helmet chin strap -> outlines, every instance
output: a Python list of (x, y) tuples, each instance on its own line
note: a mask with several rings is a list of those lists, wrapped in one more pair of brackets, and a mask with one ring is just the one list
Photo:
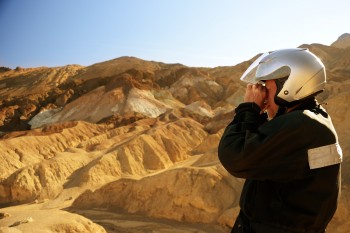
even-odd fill
[(293, 107), (301, 103), (302, 102), (303, 102), (302, 100), (292, 101), (293, 102), (288, 102), (276, 96), (275, 96), (274, 100), (276, 104), (280, 107), (289, 108)]

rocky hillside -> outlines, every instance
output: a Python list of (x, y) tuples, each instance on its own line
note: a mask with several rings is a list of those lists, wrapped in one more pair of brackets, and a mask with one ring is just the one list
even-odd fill
[(339, 37), (335, 42), (331, 44), (331, 46), (339, 48), (349, 48), (350, 46), (350, 35), (349, 33), (345, 33)]
[[(237, 214), (239, 197), (243, 181), (232, 177), (220, 165), (217, 158), (217, 146), (224, 129), (232, 118), (232, 111), (242, 100), (245, 84), (238, 79), (253, 59), (231, 67), (203, 68), (193, 68), (178, 64), (167, 64), (130, 57), (123, 57), (85, 67), (75, 65), (51, 68), (45, 67), (25, 69), (0, 69), (0, 150), (0, 206), (5, 217), (0, 220), (0, 227), (4, 232), (12, 224), (20, 232), (26, 232), (36, 226), (36, 232), (68, 232), (79, 228), (83, 232), (146, 232), (150, 228), (165, 232), (177, 225), (184, 232), (227, 232)], [(344, 46), (344, 37), (340, 37), (331, 47), (318, 44), (302, 45), (318, 55), (326, 65), (328, 77), (328, 85), (319, 100), (329, 112), (337, 129), (344, 155), (342, 187), (342, 195), (337, 213), (330, 226), (329, 232), (344, 233), (350, 226), (347, 220), (350, 216), (349, 159), (350, 126), (348, 121), (350, 92), (350, 47)], [(63, 217), (50, 222), (40, 218), (49, 212)], [(24, 213), (32, 216), (30, 221)]]

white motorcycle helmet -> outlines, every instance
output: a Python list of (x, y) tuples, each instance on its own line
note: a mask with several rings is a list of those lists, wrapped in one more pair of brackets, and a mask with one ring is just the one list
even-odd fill
[(326, 74), (324, 65), (317, 56), (316, 56), (307, 49), (301, 48), (295, 48), (291, 49), (284, 49), (266, 53), (262, 55), (249, 66), (240, 79), (243, 81), (254, 84), (268, 80), (275, 80), (277, 86), (277, 90), (275, 98), (275, 102), (280, 106), (289, 107), (309, 97), (314, 96), (323, 91), (326, 81)]

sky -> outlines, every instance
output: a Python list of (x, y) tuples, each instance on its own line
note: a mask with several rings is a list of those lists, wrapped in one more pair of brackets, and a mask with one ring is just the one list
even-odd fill
[(147, 60), (169, 63), (179, 63), (194, 67), (206, 67), (231, 66), (252, 58), (257, 54), (278, 49), (297, 47), (303, 44), (317, 43), (330, 46), (342, 33), (350, 33), (350, 1), (345, 0), (191, 0), (0, 0), (0, 66), (15, 68), (19, 66), (24, 68), (45, 66), (52, 67), (76, 64), (86, 66), (124, 56), (132, 56)]

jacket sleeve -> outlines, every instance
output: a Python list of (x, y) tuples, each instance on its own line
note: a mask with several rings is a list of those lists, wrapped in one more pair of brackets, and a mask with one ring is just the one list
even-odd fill
[[(255, 103), (244, 103), (235, 108), (235, 115), (233, 120), (226, 128), (219, 144), (218, 151), (219, 160), (228, 172), (234, 176), (241, 178), (245, 178), (263, 180), (286, 181), (300, 177), (305, 176), (308, 170), (307, 150), (309, 142), (304, 136), (305, 127), (300, 127), (303, 125), (302, 118), (293, 116), (293, 113), (289, 113), (267, 122), (266, 116), (260, 114), (260, 109)], [(285, 115), (289, 115), (286, 119)]]

